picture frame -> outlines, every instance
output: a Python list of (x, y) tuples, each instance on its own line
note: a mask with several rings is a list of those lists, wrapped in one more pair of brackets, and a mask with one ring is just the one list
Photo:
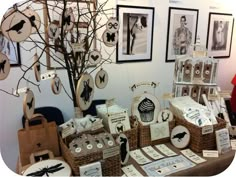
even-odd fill
[(229, 58), (230, 56), (231, 50), (231, 46), (233, 33), (234, 19), (232, 14), (210, 12), (209, 15), (208, 26), (207, 41), (206, 45), (207, 51), (209, 57), (220, 58)]
[(120, 24), (118, 39), (118, 42), (116, 48), (116, 63), (131, 62), (138, 62), (151, 61), (152, 59), (153, 34), (154, 22), (154, 15), (155, 11), (154, 7), (129, 6), (123, 5), (117, 5), (117, 18)]
[(1, 31), (0, 29), (0, 52), (1, 52), (6, 55), (9, 59), (10, 65), (12, 67), (20, 66), (21, 64), (20, 47), (19, 43), (17, 42), (15, 42), (11, 41), (4, 36)]
[(197, 33), (198, 19), (198, 14), (199, 10), (197, 9), (181, 8), (173, 7), (169, 7), (168, 25), (167, 30), (166, 54), (166, 62), (175, 62), (176, 59), (188, 55), (190, 55), (192, 51), (191, 45), (195, 44), (196, 40)]

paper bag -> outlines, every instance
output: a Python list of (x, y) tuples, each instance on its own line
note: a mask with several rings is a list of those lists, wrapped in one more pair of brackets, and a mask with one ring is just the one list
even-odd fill
[[(26, 120), (25, 125), (25, 129), (22, 129), (18, 131), (18, 139), (19, 145), (20, 159), (22, 166), (29, 164), (30, 164), (30, 156), (32, 153), (44, 150), (48, 150), (52, 151), (55, 156), (60, 156), (59, 146), (57, 130), (57, 127), (55, 122), (47, 122), (47, 120), (42, 116), (36, 116), (38, 117), (28, 120)], [(41, 125), (29, 126), (29, 121), (33, 120), (37, 120), (41, 120)]]

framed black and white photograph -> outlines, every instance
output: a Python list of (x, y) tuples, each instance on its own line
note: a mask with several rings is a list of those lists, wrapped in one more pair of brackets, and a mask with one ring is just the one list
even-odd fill
[(117, 17), (120, 24), (118, 42), (116, 50), (116, 63), (127, 62), (150, 61), (152, 60), (153, 32), (154, 18), (154, 8), (152, 7), (129, 6), (122, 5), (117, 5)]
[(177, 8), (173, 7), (169, 7), (168, 27), (167, 32), (166, 56), (166, 62), (173, 62), (178, 58), (182, 56), (189, 55), (192, 53), (191, 45), (195, 44), (196, 40), (197, 31), (198, 19), (198, 9)]
[(233, 14), (213, 13), (209, 13), (208, 33), (207, 36), (207, 47), (208, 55), (209, 57), (220, 58), (226, 58), (230, 57), (231, 47), (232, 38), (233, 34), (234, 19), (232, 15)]
[(20, 47), (18, 42), (14, 42), (9, 40), (3, 35), (1, 31), (0, 32), (0, 52), (6, 55), (9, 59), (10, 64), (11, 68), (13, 66), (20, 66), (21, 64), (20, 51)]

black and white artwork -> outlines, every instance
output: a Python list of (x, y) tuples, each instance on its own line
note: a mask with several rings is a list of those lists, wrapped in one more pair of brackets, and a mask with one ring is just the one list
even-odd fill
[(220, 58), (226, 58), (230, 57), (231, 45), (232, 38), (233, 32), (234, 19), (232, 15), (232, 14), (211, 13), (209, 13), (209, 14), (209, 21), (208, 28), (207, 43), (208, 55), (209, 57)]
[(129, 143), (128, 139), (125, 134), (121, 133), (117, 138), (116, 140), (117, 142), (120, 146), (120, 150), (121, 164), (124, 165), (128, 162), (129, 158)]
[(117, 5), (117, 16), (120, 24), (119, 33), (119, 38), (117, 48), (117, 56), (116, 61), (119, 62), (145, 61), (152, 61), (152, 44), (153, 34), (154, 12), (154, 8), (150, 7), (143, 7), (129, 6)]
[(95, 77), (95, 83), (97, 87), (97, 88), (101, 89), (105, 88), (108, 82), (108, 74), (104, 69), (100, 69), (102, 70), (98, 71)]
[(176, 147), (180, 149), (185, 148), (187, 147), (190, 141), (190, 134), (189, 130), (185, 127), (181, 125), (177, 125), (179, 126), (174, 127), (173, 131), (172, 129), (170, 140), (171, 138), (171, 143)]
[(167, 35), (166, 59), (166, 62), (173, 62), (179, 57), (186, 55), (190, 55), (192, 51), (191, 49), (191, 45), (195, 44), (197, 31), (198, 15), (198, 11), (197, 9), (193, 9), (179, 8), (170, 7), (169, 10), (168, 28)]

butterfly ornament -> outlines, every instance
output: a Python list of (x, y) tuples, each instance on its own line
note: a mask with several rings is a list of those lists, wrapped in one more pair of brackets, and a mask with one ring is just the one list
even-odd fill
[(74, 16), (72, 8), (67, 8), (64, 14), (64, 16), (61, 16), (60, 21), (60, 26), (64, 27), (62, 28), (65, 29), (67, 31), (69, 31), (73, 29), (74, 24), (75, 20), (75, 16)]
[(103, 41), (106, 46), (111, 47), (115, 46), (117, 44), (118, 40), (118, 33), (116, 32), (110, 32), (107, 30), (105, 30), (102, 36)]
[(10, 63), (8, 58), (5, 54), (1, 53), (0, 54), (0, 80), (4, 80), (9, 75), (10, 69)]
[(101, 89), (105, 88), (108, 82), (108, 74), (104, 69), (100, 69), (102, 70), (98, 71), (95, 77), (95, 84), (97, 87), (97, 88)]
[(29, 89), (28, 89), (25, 94), (23, 102), (23, 107), (24, 117), (27, 119), (31, 119), (34, 113), (35, 105), (35, 100), (33, 92)]

